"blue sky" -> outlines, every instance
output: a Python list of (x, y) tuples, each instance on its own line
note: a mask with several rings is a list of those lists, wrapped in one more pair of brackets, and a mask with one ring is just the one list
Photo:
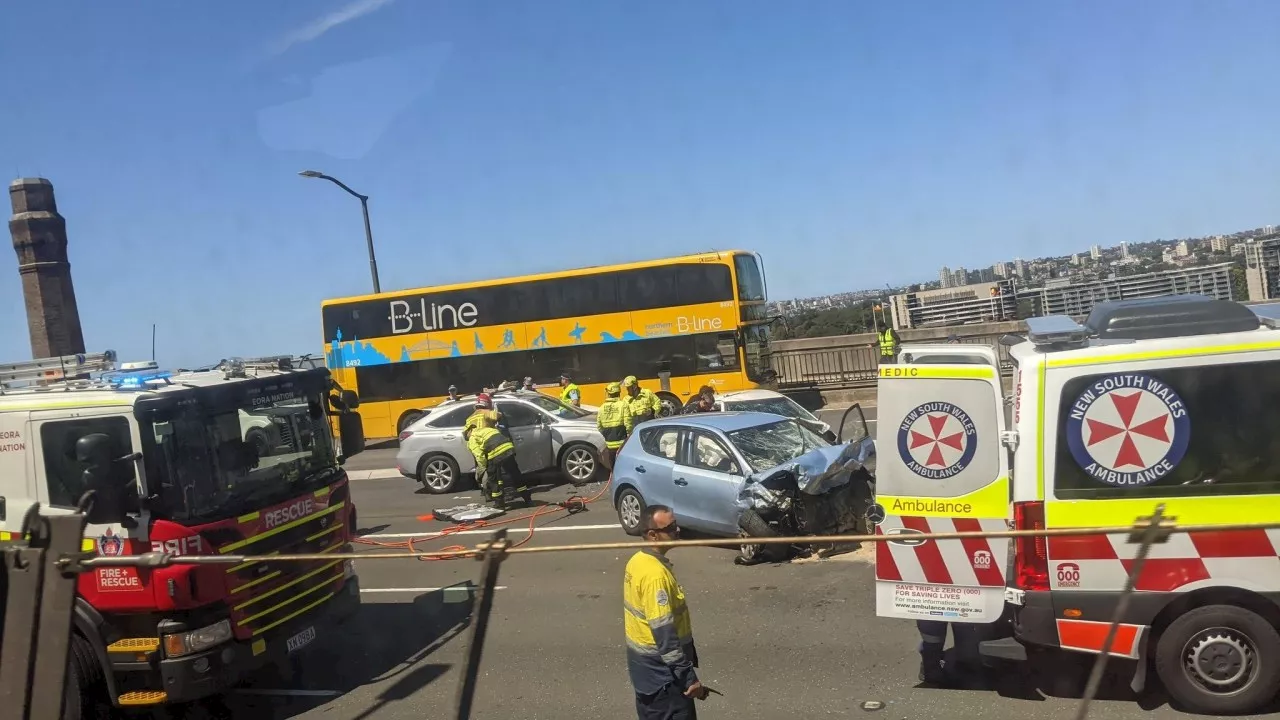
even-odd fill
[[(17, 3), (6, 9), (0, 44), (7, 93), (0, 119), (0, 168), (9, 176), (50, 177), (69, 228), (74, 277), (88, 345), (136, 358), (148, 355), (151, 323), (159, 325), (159, 358), (168, 365), (212, 361), (224, 356), (319, 350), (321, 298), (366, 292), (370, 285), (358, 202), (335, 187), (295, 175), (308, 167), (328, 172), (368, 195), (384, 290), (736, 246), (762, 252), (774, 299), (932, 279), (941, 265), (979, 267), (1000, 259), (1065, 253), (1099, 245), (1229, 231), (1280, 221), (1280, 138), (1277, 134), (1280, 4), (1271, 0), (1035, 3), (700, 0), (696, 2), (335, 0), (67, 2)], [(8, 302), (0, 323), (15, 360), (29, 351), (14, 259), (0, 282)]]

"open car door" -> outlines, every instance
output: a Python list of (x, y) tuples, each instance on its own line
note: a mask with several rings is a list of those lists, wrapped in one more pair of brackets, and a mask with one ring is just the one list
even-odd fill
[(879, 534), (894, 536), (894, 540), (877, 543), (876, 586), (877, 615), (888, 617), (979, 623), (995, 622), (1003, 613), (1008, 540), (975, 538), (937, 541), (912, 538), (923, 533), (1007, 530), (1010, 518), (1009, 457), (1003, 442), (1006, 427), (997, 354), (988, 346), (950, 344), (933, 346), (904, 346), (900, 355), (910, 363), (880, 366), (878, 396), (876, 502), (868, 513)]

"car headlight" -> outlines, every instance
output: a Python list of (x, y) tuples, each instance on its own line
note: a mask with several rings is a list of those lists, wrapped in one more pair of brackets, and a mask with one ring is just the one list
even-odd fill
[(179, 657), (204, 651), (232, 639), (232, 632), (229, 620), (224, 619), (216, 623), (196, 630), (162, 636), (166, 657)]

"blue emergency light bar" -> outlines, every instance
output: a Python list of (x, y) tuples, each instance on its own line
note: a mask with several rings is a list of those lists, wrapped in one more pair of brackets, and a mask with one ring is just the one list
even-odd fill
[(173, 374), (168, 371), (159, 371), (150, 369), (136, 372), (119, 372), (104, 376), (104, 380), (112, 387), (119, 390), (134, 390), (143, 389), (150, 383), (156, 383), (169, 384), (169, 379)]

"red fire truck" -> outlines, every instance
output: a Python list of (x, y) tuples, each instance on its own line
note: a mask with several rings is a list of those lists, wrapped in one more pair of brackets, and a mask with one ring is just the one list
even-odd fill
[[(161, 372), (153, 362), (117, 364), (114, 352), (0, 364), (0, 543), (20, 539), (22, 518), (35, 502), (47, 513), (70, 512), (89, 488), (96, 490), (83, 550), (110, 557), (159, 551), (175, 556), (232, 554), (262, 557), (239, 564), (96, 568), (79, 576), (69, 665), (67, 717), (78, 717), (82, 707), (105, 696), (114, 706), (141, 706), (188, 701), (223, 692), (259, 669), (304, 648), (359, 607), (359, 588), (351, 562), (273, 563), (270, 556), (281, 553), (337, 553), (347, 549), (358, 525), (343, 461), (364, 449), (355, 393), (336, 389), (325, 368), (299, 369), (288, 358), (233, 360), (199, 371)], [(338, 440), (329, 421), (337, 416)]]

